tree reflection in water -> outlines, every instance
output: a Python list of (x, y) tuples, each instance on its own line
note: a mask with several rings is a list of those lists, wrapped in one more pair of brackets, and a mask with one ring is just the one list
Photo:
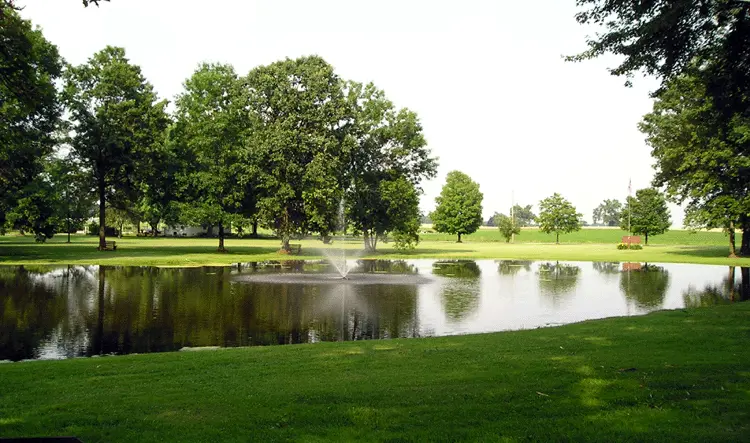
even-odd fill
[(631, 264), (623, 264), (625, 271), (621, 273), (620, 283), (620, 287), (626, 298), (630, 301), (634, 302), (638, 307), (649, 309), (656, 308), (662, 306), (669, 284), (670, 279), (669, 272), (662, 267), (646, 263), (642, 265), (634, 266)]
[(443, 284), (441, 290), (441, 298), (446, 316), (450, 322), (459, 322), (475, 312), (478, 308), (481, 289), (480, 281), (481, 270), (475, 261), (465, 260), (457, 260), (455, 261), (438, 261), (433, 264), (432, 274), (448, 278), (448, 281)]
[(531, 270), (532, 261), (514, 260), (497, 260), (499, 274), (502, 275), (513, 276), (517, 274), (522, 270), (527, 272)]
[(539, 284), (540, 292), (545, 295), (551, 296), (555, 303), (559, 302), (563, 296), (571, 294), (574, 290), (578, 283), (578, 278), (582, 268), (575, 265), (557, 262), (555, 263), (542, 263), (539, 267)]
[(72, 267), (44, 273), (31, 274), (21, 269), (2, 268), (0, 276), (0, 359), (16, 360), (39, 357), (40, 350), (49, 347), (60, 357), (83, 355), (140, 353), (177, 350), (183, 347), (264, 345), (298, 343), (322, 340), (352, 340), (395, 337), (409, 337), (419, 335), (416, 285), (387, 286), (365, 285), (344, 288), (348, 292), (338, 297), (340, 307), (334, 311), (323, 309), (323, 303), (331, 290), (339, 290), (344, 287), (288, 284), (239, 283), (230, 278), (240, 272), (254, 272), (251, 267), (242, 268), (232, 267), (165, 269), (146, 267)]
[(681, 294), (686, 307), (702, 307), (750, 300), (750, 268), (741, 266), (740, 270), (739, 281), (737, 281), (736, 271), (736, 267), (730, 266), (728, 269), (728, 274), (719, 285), (710, 284), (705, 286), (700, 291), (691, 286)]

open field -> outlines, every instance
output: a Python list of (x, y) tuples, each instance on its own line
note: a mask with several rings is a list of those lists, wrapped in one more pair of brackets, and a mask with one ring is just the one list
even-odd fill
[(176, 441), (518, 441), (749, 441), (750, 431), (750, 302), (732, 305), (655, 313), (646, 316), (600, 320), (553, 328), (469, 336), (248, 348), (19, 363), (0, 365), (0, 436), (77, 435), (87, 442)]
[[(703, 231), (671, 230), (663, 234), (649, 238), (649, 243), (655, 245), (701, 245), (724, 246), (728, 247), (728, 237), (722, 231)], [(616, 228), (585, 228), (579, 231), (568, 234), (561, 234), (560, 243), (602, 243), (615, 244), (620, 242), (623, 236), (629, 235), (626, 231)], [(516, 236), (516, 243), (555, 243), (555, 234), (544, 234), (536, 228), (523, 228), (521, 234)], [(497, 228), (484, 227), (473, 234), (463, 236), (463, 240), (469, 242), (505, 242)], [(446, 241), (456, 241), (456, 236), (438, 233), (427, 233), (420, 236), (423, 240)], [(741, 232), (737, 232), (737, 242), (741, 237)]]
[[(0, 237), (0, 264), (89, 264), (179, 266), (222, 265), (240, 262), (293, 259), (323, 259), (322, 250), (328, 247), (317, 240), (302, 240), (302, 255), (289, 256), (278, 254), (279, 242), (275, 239), (226, 239), (226, 246), (229, 250), (227, 254), (215, 253), (219, 240), (206, 238), (160, 238), (126, 237), (118, 240), (118, 251), (101, 252), (96, 250), (97, 238), (89, 236), (73, 236), (72, 244), (65, 244), (65, 236), (57, 236), (44, 244), (36, 244), (30, 236), (23, 237), (6, 235)], [(392, 244), (380, 243), (376, 255), (363, 255), (361, 242), (353, 240), (344, 243), (353, 256), (375, 258), (445, 258), (555, 260), (588, 261), (676, 262), (750, 266), (750, 258), (727, 259), (728, 250), (722, 233), (703, 233), (702, 243), (672, 244), (654, 244), (640, 251), (618, 251), (613, 243), (605, 244), (588, 242), (555, 244), (527, 243), (508, 244), (503, 242), (468, 240), (460, 244), (450, 241), (438, 241), (430, 239), (430, 234), (424, 235), (425, 240), (413, 251), (403, 252), (395, 250)], [(673, 241), (699, 240), (684, 231), (675, 231)]]

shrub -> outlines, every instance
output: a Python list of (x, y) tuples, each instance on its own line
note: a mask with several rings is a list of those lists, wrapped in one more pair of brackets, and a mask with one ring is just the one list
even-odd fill
[(98, 235), (99, 231), (99, 223), (97, 222), (91, 222), (87, 225), (86, 229), (86, 233), (89, 235)]
[(616, 246), (618, 250), (624, 250), (628, 249), (635, 250), (642, 250), (643, 246), (640, 244), (634, 244), (620, 243)]

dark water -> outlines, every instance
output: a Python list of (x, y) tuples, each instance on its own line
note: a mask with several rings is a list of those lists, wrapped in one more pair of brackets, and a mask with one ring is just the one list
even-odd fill
[(353, 261), (349, 266), (357, 266), (350, 281), (333, 280), (326, 264), (297, 262), (240, 264), (230, 267), (178, 268), (73, 266), (51, 267), (25, 266), (0, 266), (0, 360), (51, 359), (98, 355), (173, 351), (188, 347), (223, 346), (244, 346), (445, 335), (530, 328), (568, 323), (594, 318), (642, 314), (655, 310), (732, 303), (750, 298), (750, 269), (709, 265), (499, 261)]

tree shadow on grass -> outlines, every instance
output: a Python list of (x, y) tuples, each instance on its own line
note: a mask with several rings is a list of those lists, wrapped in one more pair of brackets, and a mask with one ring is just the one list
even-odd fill
[(676, 248), (673, 250), (665, 252), (670, 255), (674, 255), (694, 257), (705, 258), (727, 258), (729, 254), (729, 249), (725, 246), (681, 246)]

